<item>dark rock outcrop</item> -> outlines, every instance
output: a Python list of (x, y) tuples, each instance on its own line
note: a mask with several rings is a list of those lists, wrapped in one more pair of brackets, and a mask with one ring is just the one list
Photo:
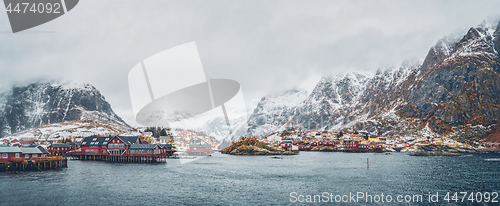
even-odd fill
[(127, 124), (114, 113), (110, 105), (96, 88), (92, 85), (73, 82), (60, 83), (52, 81), (50, 82), (38, 82), (27, 84), (13, 86), (11, 90), (1, 96), (0, 111), (0, 137), (8, 135), (45, 124), (79, 120), (97, 120), (125, 125)]

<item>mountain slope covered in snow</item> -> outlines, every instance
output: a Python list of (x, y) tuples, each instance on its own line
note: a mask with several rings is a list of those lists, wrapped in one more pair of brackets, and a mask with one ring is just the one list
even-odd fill
[(500, 23), (490, 24), (485, 23), (470, 29), (464, 36), (457, 38), (442, 38), (429, 51), (422, 64), (414, 63), (404, 63), (399, 69), (379, 71), (373, 76), (350, 73), (338, 76), (324, 76), (312, 91), (304, 100), (293, 105), (289, 104), (282, 109), (266, 110), (264, 106), (280, 98), (271, 96), (263, 98), (249, 120), (249, 131), (258, 136), (268, 131), (282, 130), (289, 127), (301, 127), (305, 129), (311, 129), (337, 131), (341, 130), (360, 131), (393, 135), (404, 135), (413, 134), (426, 136), (455, 134), (464, 129), (482, 127), (486, 129), (496, 125), (500, 112), (500, 57), (498, 52), (500, 48)]
[(33, 82), (13, 86), (11, 90), (0, 95), (0, 137), (6, 136), (47, 124), (58, 123), (69, 121), (95, 121), (104, 124), (109, 124), (118, 125), (124, 128), (130, 128), (121, 118), (114, 113), (110, 105), (96, 88), (93, 85), (71, 81), (59, 82), (55, 81), (47, 81), (43, 82)]

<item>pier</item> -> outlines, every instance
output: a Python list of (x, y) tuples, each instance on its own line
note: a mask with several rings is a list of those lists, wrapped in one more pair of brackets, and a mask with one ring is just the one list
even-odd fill
[(156, 156), (121, 156), (99, 155), (90, 155), (72, 154), (70, 158), (80, 160), (103, 161), (110, 162), (133, 163), (157, 163), (166, 162), (167, 157), (168, 158), (172, 158), (173, 157), (163, 156), (160, 157)]
[(57, 169), (61, 169), (67, 167), (67, 159), (60, 156), (56, 156), (52, 157), (35, 157), (28, 160), (21, 158), (12, 158), (11, 161), (0, 162), (0, 171), (40, 171)]

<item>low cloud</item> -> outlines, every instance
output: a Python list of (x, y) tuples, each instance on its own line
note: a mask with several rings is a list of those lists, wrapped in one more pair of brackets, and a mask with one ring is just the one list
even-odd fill
[(453, 33), (465, 33), (467, 29), (480, 23), (486, 19), (496, 19), (499, 14), (500, 2), (496, 1), (284, 1), (176, 1), (86, 0), (80, 2), (72, 11), (58, 19), (26, 31), (12, 34), (6, 13), (0, 15), (0, 86), (7, 87), (14, 82), (40, 78), (63, 79), (73, 79), (93, 84), (102, 92), (120, 116), (131, 116), (132, 112), (128, 93), (127, 76), (130, 69), (142, 60), (163, 50), (191, 41), (196, 41), (205, 71), (209, 78), (228, 78), (240, 82), (248, 105), (269, 92), (299, 86), (312, 88), (322, 75), (344, 73), (350, 71), (374, 72), (382, 66), (397, 67), (405, 60), (414, 58), (422, 60), (431, 46), (439, 39)]

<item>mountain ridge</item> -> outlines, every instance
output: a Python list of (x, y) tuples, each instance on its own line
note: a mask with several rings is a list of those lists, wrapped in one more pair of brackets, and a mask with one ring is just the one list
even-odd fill
[(500, 114), (500, 57), (498, 53), (500, 46), (500, 22), (495, 26), (484, 23), (476, 27), (472, 27), (461, 37), (446, 37), (439, 40), (429, 50), (426, 57), (422, 63), (404, 64), (398, 69), (379, 71), (374, 75), (356, 79), (356, 73), (340, 75), (336, 77), (326, 76), (320, 80), (313, 91), (303, 103), (287, 108), (290, 112), (286, 115), (276, 114), (266, 114), (275, 118), (286, 119), (273, 125), (260, 124), (251, 117), (248, 126), (257, 132), (259, 128), (270, 127), (283, 129), (292, 126), (310, 129), (336, 131), (340, 130), (355, 131), (363, 131), (373, 133), (383, 133), (389, 135), (405, 135), (405, 133), (418, 135), (435, 136), (456, 134), (462, 128), (468, 125), (473, 127), (480, 125), (486, 128), (496, 125), (497, 118)]
[(45, 81), (26, 82), (14, 85), (11, 89), (1, 95), (0, 110), (0, 137), (3, 137), (34, 128), (41, 125), (71, 121), (79, 121), (90, 120), (115, 124), (130, 128), (119, 116), (115, 114), (110, 105), (105, 99), (103, 95), (91, 84), (74, 81), (63, 81), (47, 80)]

